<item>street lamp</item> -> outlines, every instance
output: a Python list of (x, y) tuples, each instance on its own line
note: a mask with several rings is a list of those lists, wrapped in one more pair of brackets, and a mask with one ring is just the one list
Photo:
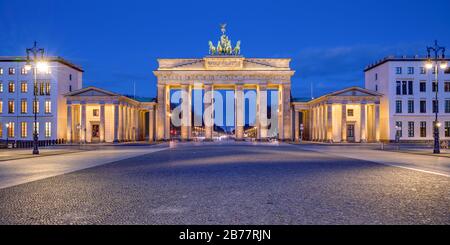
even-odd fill
[(37, 98), (38, 93), (37, 76), (37, 71), (43, 72), (47, 72), (49, 67), (47, 62), (45, 61), (44, 54), (44, 48), (37, 48), (37, 42), (34, 42), (34, 46), (31, 48), (27, 48), (26, 51), (27, 55), (27, 59), (26, 64), (24, 68), (28, 71), (33, 69), (34, 83), (34, 97), (33, 108), (34, 118), (33, 141), (33, 154), (39, 154), (38, 143), (37, 115), (37, 109), (38, 107), (36, 103), (38, 103)]
[[(433, 127), (434, 129), (434, 145), (433, 154), (440, 154), (440, 149), (439, 130), (440, 124), (438, 120), (438, 111), (439, 107), (438, 98), (438, 78), (439, 68), (443, 70), (447, 69), (448, 65), (445, 59), (445, 48), (438, 45), (436, 40), (433, 47), (427, 47), (427, 53), (428, 53), (427, 57), (428, 59), (425, 65), (426, 69), (430, 70), (434, 68), (435, 80), (435, 119)], [(430, 56), (432, 51), (434, 53), (434, 57)]]
[(7, 129), (6, 136), (6, 144), (8, 150), (9, 147), (9, 133), (10, 123), (6, 123), (5, 125)]

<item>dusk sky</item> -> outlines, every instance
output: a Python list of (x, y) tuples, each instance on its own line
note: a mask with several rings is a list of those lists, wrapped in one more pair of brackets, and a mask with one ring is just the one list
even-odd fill
[(442, 46), (450, 47), (450, 0), (409, 1), (405, 0), (353, 1), (234, 1), (230, 0), (222, 1), (92, 1), (78, 0), (12, 1), (0, 0), (0, 56), (24, 55), (26, 47), (31, 47), (35, 39), (50, 55), (61, 56), (84, 68), (84, 86), (92, 85), (121, 93), (133, 94), (133, 82), (135, 82), (138, 96), (155, 97), (156, 80), (152, 72), (157, 66), (157, 58), (200, 58), (208, 54), (208, 40), (216, 43), (220, 36), (219, 23), (227, 23), (227, 33), (234, 44), (241, 39), (241, 52), (244, 57), (292, 58), (291, 66), (297, 72), (292, 80), (292, 92), (294, 97), (310, 97), (310, 84), (314, 84), (314, 96), (350, 86), (363, 86), (363, 70), (365, 66), (388, 55), (425, 55), (425, 48), (437, 38)]

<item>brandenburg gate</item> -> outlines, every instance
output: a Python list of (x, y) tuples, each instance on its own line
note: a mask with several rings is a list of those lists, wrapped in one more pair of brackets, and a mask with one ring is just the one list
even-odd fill
[[(278, 140), (291, 139), (291, 78), (295, 72), (289, 68), (290, 59), (246, 58), (240, 55), (240, 40), (233, 49), (231, 43), (225, 32), (225, 25), (222, 25), (222, 35), (216, 47), (209, 41), (209, 56), (198, 59), (158, 59), (159, 67), (154, 73), (157, 78), (156, 126), (155, 130), (156, 140), (168, 140), (172, 137), (170, 132), (172, 115), (171, 108), (170, 91), (176, 89), (181, 91), (181, 140), (192, 140), (192, 99), (194, 89), (200, 89), (204, 91), (203, 104), (205, 110), (203, 114), (205, 140), (212, 140), (213, 136), (214, 120), (215, 113), (213, 104), (215, 100), (216, 90), (234, 90), (234, 132), (236, 141), (244, 139), (245, 114), (245, 107), (244, 90), (256, 90), (255, 126), (257, 139), (262, 140), (268, 137), (267, 132), (271, 130), (276, 133)], [(267, 90), (276, 90), (278, 103), (276, 110), (276, 123), (267, 126)]]

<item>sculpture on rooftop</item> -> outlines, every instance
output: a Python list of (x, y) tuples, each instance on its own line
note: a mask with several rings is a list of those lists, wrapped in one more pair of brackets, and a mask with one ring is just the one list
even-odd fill
[(240, 54), (240, 41), (237, 42), (235, 47), (233, 49), (231, 42), (231, 41), (227, 35), (225, 34), (226, 30), (226, 24), (220, 24), (221, 28), (222, 34), (219, 41), (218, 42), (217, 47), (214, 47), (212, 41), (209, 41), (209, 54), (212, 55), (236, 55), (236, 56)]

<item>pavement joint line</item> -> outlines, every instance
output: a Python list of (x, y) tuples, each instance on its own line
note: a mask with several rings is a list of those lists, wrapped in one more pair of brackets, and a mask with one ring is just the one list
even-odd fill
[(0, 162), (10, 161), (19, 160), (25, 159), (36, 158), (44, 157), (61, 155), (78, 153), (83, 152), (92, 151), (94, 150), (80, 150), (78, 151), (74, 151), (53, 153), (47, 154), (32, 155), (28, 155), (21, 157), (12, 158), (4, 159), (0, 159)]
[[(387, 166), (394, 167), (411, 170), (425, 173), (437, 175), (450, 178), (450, 174), (446, 174), (432, 171), (429, 170), (425, 170), (417, 168), (402, 166), (401, 165), (384, 162), (382, 162), (371, 160), (362, 159), (350, 156), (344, 156), (347, 158), (359, 160), (366, 161), (370, 162)], [(341, 157), (344, 157), (340, 155), (332, 152), (326, 152), (320, 151), (316, 149), (310, 149), (312, 148), (308, 149), (302, 149), (304, 150), (313, 151)]]

